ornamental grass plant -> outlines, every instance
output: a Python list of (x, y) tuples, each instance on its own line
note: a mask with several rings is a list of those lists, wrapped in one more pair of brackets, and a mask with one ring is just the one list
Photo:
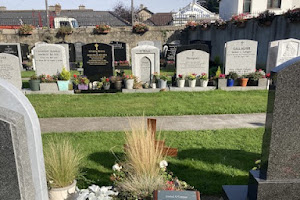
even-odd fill
[(79, 176), (81, 172), (80, 170), (81, 162), (83, 157), (76, 146), (76, 148), (72, 146), (68, 139), (56, 138), (52, 138), (44, 149), (45, 166), (47, 182), (51, 188), (60, 188), (68, 186), (72, 184), (75, 179)]

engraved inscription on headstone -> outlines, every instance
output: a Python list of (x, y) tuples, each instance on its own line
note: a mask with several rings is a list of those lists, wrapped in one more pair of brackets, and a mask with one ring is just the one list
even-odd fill
[(22, 57), (20, 44), (18, 43), (0, 43), (0, 53), (5, 53), (17, 56), (19, 60), (19, 67), (21, 71), (23, 70), (22, 61)]
[(277, 66), (281, 64), (298, 56), (300, 56), (300, 40), (284, 40), (280, 42), (279, 41), (278, 49), (278, 53), (277, 62), (276, 64)]
[(125, 61), (127, 60), (128, 62), (127, 53), (127, 44), (123, 42), (116, 41), (112, 41), (111, 43), (110, 41), (110, 46), (111, 44), (114, 48), (114, 55), (115, 61)]
[(148, 57), (143, 57), (141, 60), (141, 80), (142, 82), (146, 82), (150, 83), (151, 79), (151, 73), (152, 75), (151, 67), (151, 63), (150, 59), (146, 58)]
[(22, 87), (22, 85), (21, 72), (19, 66), (19, 58), (16, 56), (9, 54), (4, 53), (0, 53), (0, 78), (6, 80), (11, 83), (16, 87), (19, 89), (23, 88)]

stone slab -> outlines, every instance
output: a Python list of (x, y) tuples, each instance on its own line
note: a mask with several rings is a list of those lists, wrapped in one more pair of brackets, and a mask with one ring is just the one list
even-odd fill
[(22, 82), (21, 73), (19, 65), (19, 59), (18, 57), (11, 54), (4, 53), (0, 53), (0, 78), (4, 79), (4, 80), (8, 81), (21, 91), (22, 86)]

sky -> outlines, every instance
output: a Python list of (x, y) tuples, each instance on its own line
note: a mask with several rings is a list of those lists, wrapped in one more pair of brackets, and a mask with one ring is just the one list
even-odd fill
[[(54, 5), (58, 3), (62, 6), (62, 9), (77, 9), (80, 4), (85, 5), (87, 9), (99, 10), (100, 11), (112, 10), (114, 6), (119, 2), (121, 2), (125, 5), (130, 6), (131, 4), (131, 0), (48, 0), (48, 5)], [(184, 7), (194, 0), (134, 0), (135, 8), (141, 4), (147, 7), (151, 11), (155, 13), (158, 12), (164, 12), (177, 11), (181, 8)], [(45, 0), (0, 0), (0, 6), (6, 6), (8, 10), (18, 10), (45, 9)]]

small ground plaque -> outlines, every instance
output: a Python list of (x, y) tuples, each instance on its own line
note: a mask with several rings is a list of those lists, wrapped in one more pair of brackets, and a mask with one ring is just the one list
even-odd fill
[(200, 193), (197, 191), (167, 191), (159, 190), (154, 192), (154, 200), (172, 200), (176, 199), (183, 200), (200, 200)]

